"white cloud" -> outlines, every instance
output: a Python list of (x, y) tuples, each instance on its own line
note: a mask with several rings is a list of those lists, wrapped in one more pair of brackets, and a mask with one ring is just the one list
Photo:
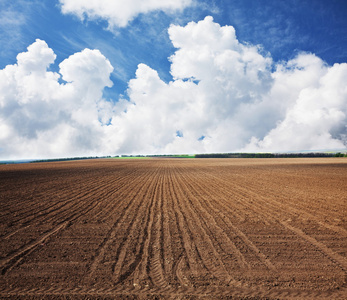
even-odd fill
[(138, 15), (142, 13), (147, 13), (151, 11), (160, 10), (170, 13), (176, 10), (181, 10), (191, 4), (191, 0), (130, 0), (102, 0), (96, 1), (74, 0), (59, 0), (61, 5), (62, 12), (66, 14), (69, 13), (76, 15), (82, 20), (88, 18), (92, 20), (101, 18), (107, 21), (109, 30), (113, 30), (117, 27), (125, 27), (133, 19)]
[(300, 84), (300, 80), (307, 80), (306, 84), (297, 91), (297, 96), (293, 105), (288, 107), (284, 117), (267, 135), (260, 140), (254, 137), (249, 145), (245, 146), (245, 150), (268, 150), (272, 151), (305, 150), (312, 150), (332, 148), (345, 148), (347, 144), (346, 134), (347, 116), (347, 89), (344, 82), (347, 75), (347, 64), (336, 64), (332, 67), (327, 67), (316, 57), (312, 55), (303, 55), (297, 60), (302, 60), (305, 64), (298, 65), (294, 68), (304, 68), (298, 71), (298, 69), (289, 71), (291, 73), (289, 82), (294, 79)]
[(173, 81), (167, 83), (162, 80), (156, 71), (144, 64), (139, 65), (134, 78), (128, 82), (128, 99), (109, 102), (102, 98), (103, 88), (112, 85), (109, 77), (113, 69), (109, 61), (97, 50), (86, 49), (71, 56), (60, 64), (59, 74), (49, 71), (49, 66), (55, 61), (55, 54), (44, 41), (38, 40), (17, 56), (17, 64), (8, 66), (0, 71), (0, 158), (48, 157), (121, 154), (189, 153), (246, 151), (280, 151), (344, 148), (346, 144), (347, 89), (345, 83), (347, 76), (347, 64), (327, 65), (314, 54), (302, 53), (292, 60), (275, 65), (269, 55), (265, 55), (259, 47), (238, 42), (233, 27), (216, 24), (210, 16), (197, 23), (192, 22), (185, 26), (170, 26), (169, 36), (177, 50), (170, 58)]
[[(261, 101), (262, 95), (268, 93), (272, 84), (271, 71), (271, 58), (262, 56), (257, 47), (240, 44), (236, 39), (234, 27), (228, 26), (222, 27), (215, 23), (210, 16), (198, 23), (191, 22), (186, 27), (170, 26), (169, 34), (174, 46), (179, 48), (170, 59), (172, 63), (171, 72), (175, 80), (168, 84), (163, 83), (156, 75), (155, 80), (146, 78), (140, 72), (135, 79), (130, 82), (129, 91), (130, 99), (137, 104), (132, 109), (138, 111), (151, 106), (163, 121), (155, 128), (151, 129), (145, 139), (158, 147), (148, 148), (148, 143), (134, 143), (135, 151), (140, 151), (144, 148), (148, 151), (183, 152), (227, 151), (243, 146), (248, 140), (250, 131), (247, 121), (242, 126), (236, 121), (239, 112), (245, 106), (250, 106)], [(166, 138), (165, 146), (160, 143), (156, 145), (153, 137), (159, 132)], [(143, 83), (150, 83), (157, 88), (150, 89)], [(150, 123), (147, 119), (140, 128), (145, 128)], [(140, 117), (136, 120), (139, 125), (142, 121)], [(181, 132), (183, 136), (176, 136), (177, 131)], [(163, 141), (158, 136), (156, 141)], [(143, 104), (139, 108), (138, 103)], [(124, 117), (129, 118), (130, 114)]]
[(99, 116), (98, 110), (102, 111), (103, 107), (108, 106), (102, 98), (102, 91), (105, 86), (112, 86), (109, 76), (113, 69), (108, 60), (97, 50), (86, 49), (71, 56), (60, 64), (60, 71), (62, 78), (68, 82), (64, 84), (59, 83), (60, 74), (48, 71), (48, 67), (54, 62), (56, 56), (43, 40), (35, 40), (37, 41), (28, 47), (28, 51), (17, 55), (17, 64), (8, 66), (0, 71), (0, 121), (2, 132), (0, 136), (0, 156), (6, 158), (17, 157), (53, 157), (83, 155), (88, 155), (99, 151), (102, 135), (102, 116)]
[[(345, 63), (329, 67), (319, 58), (312, 54), (301, 53), (293, 60), (274, 65), (270, 56), (263, 54), (263, 50), (256, 46), (238, 43), (233, 27), (216, 24), (210, 16), (197, 23), (191, 22), (184, 27), (172, 25), (169, 30), (170, 39), (177, 50), (170, 58), (171, 64), (171, 71), (174, 81), (167, 84), (160, 80), (157, 73), (141, 64), (135, 78), (129, 82), (129, 96), (132, 103), (126, 114), (114, 119), (114, 124), (124, 129), (124, 150), (140, 153), (210, 152), (251, 151), (279, 151), (342, 148), (346, 146), (346, 107), (347, 97), (343, 83)], [(338, 70), (340, 75), (330, 75)]]

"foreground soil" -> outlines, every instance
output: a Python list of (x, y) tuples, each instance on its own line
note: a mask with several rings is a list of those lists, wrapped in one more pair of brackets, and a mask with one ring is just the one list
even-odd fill
[(298, 298), (347, 299), (347, 158), (306, 159), (198, 159), (96, 160), (10, 165), (0, 165), (0, 298), (59, 298), (182, 299), (220, 299)]

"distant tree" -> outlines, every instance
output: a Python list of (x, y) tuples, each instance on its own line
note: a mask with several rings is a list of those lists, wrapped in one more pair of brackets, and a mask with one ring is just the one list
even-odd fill
[(335, 154), (335, 157), (344, 157), (344, 154), (339, 152)]

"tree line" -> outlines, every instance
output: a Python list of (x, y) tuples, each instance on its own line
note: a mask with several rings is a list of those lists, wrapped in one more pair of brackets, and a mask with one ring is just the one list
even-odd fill
[(201, 154), (197, 154), (196, 153), (195, 158), (290, 158), (311, 157), (347, 157), (347, 153), (345, 154), (338, 152), (340, 153), (318, 153), (313, 152), (311, 153), (217, 153)]

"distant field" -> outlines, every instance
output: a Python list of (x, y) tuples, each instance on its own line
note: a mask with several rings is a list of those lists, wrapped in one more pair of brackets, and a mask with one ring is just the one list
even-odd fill
[(112, 159), (151, 159), (151, 157), (143, 157), (137, 156), (133, 156), (131, 157), (112, 157)]
[(0, 297), (54, 299), (58, 297), (142, 299), (214, 299), (230, 297), (241, 298), (347, 299), (347, 158), (251, 159), (180, 159), (154, 158), (141, 160), (118, 159), (102, 159), (10, 165), (0, 165)]
[(148, 159), (157, 158), (155, 159), (162, 158), (195, 158), (195, 155), (164, 155), (152, 156), (148, 155), (150, 156), (126, 156), (112, 157), (115, 159)]

